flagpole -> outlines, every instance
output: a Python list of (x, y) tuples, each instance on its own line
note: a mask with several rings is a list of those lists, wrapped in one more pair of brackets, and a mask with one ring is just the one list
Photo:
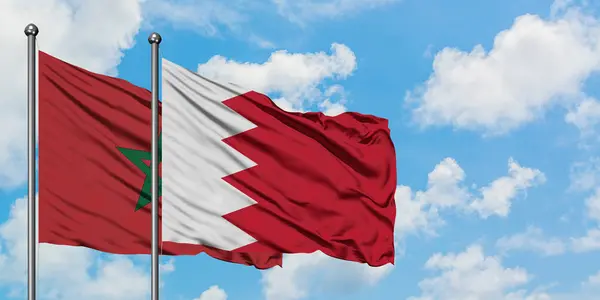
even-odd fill
[(27, 79), (27, 95), (28, 99), (27, 106), (28, 114), (27, 118), (28, 124), (28, 154), (27, 158), (28, 162), (28, 241), (27, 245), (28, 249), (28, 300), (36, 300), (37, 256), (37, 226), (36, 221), (37, 211), (35, 195), (36, 181), (35, 147), (36, 141), (36, 41), (36, 37), (39, 32), (38, 27), (34, 24), (28, 24), (25, 29), (24, 32), (27, 37)]
[(151, 300), (159, 300), (159, 246), (158, 197), (158, 191), (159, 187), (158, 178), (158, 140), (159, 136), (158, 131), (159, 127), (158, 116), (159, 74), (158, 76), (159, 60), (159, 45), (162, 40), (161, 36), (155, 32), (150, 35), (148, 40), (151, 45), (151, 83), (152, 99), (151, 103), (152, 117), (151, 157), (151, 177), (152, 179), (151, 192), (152, 237), (151, 242), (152, 247), (151, 252)]

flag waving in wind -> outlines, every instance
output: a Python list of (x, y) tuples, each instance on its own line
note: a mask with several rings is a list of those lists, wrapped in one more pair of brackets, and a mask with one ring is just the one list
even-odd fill
[[(163, 255), (193, 255), (203, 252), (225, 261), (267, 268), (282, 264), (282, 253), (307, 253), (319, 251), (336, 258), (379, 266), (394, 262), (393, 232), (395, 216), (394, 192), (396, 185), (395, 153), (386, 119), (355, 113), (345, 113), (331, 118), (319, 113), (292, 113), (281, 110), (267, 96), (230, 84), (219, 84), (163, 59), (162, 104), (159, 109), (161, 128), (159, 151), (160, 248)], [(151, 245), (150, 180), (150, 143), (151, 127), (150, 92), (119, 79), (92, 73), (40, 52), (39, 59), (39, 242), (63, 245), (83, 246), (116, 254), (149, 254)]]
[(379, 266), (394, 262), (393, 232), (395, 217), (394, 193), (396, 186), (395, 152), (386, 119), (355, 113), (345, 113), (331, 118), (319, 113), (292, 113), (281, 110), (266, 96), (231, 84), (217, 83), (163, 59), (162, 66), (163, 111), (162, 116), (162, 240), (180, 243), (199, 244), (234, 252), (257, 252), (310, 253), (318, 250), (332, 257)]
[[(149, 254), (151, 246), (150, 171), (151, 110), (150, 106), (151, 92), (123, 80), (93, 73), (62, 61), (43, 52), (39, 52), (39, 241), (45, 243), (87, 247), (110, 253), (123, 254)], [(209, 247), (196, 243), (178, 243), (163, 241), (160, 246), (162, 255), (194, 255), (204, 252), (221, 260), (264, 268), (281, 265), (281, 252), (265, 251), (259, 253), (231, 252)]]

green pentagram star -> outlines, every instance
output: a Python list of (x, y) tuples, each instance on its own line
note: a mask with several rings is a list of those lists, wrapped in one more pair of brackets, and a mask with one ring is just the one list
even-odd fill
[[(149, 151), (140, 150), (117, 147), (120, 152), (139, 169), (144, 173), (145, 177), (139, 196), (135, 209), (136, 211), (144, 207), (151, 202), (151, 167), (143, 161), (151, 161), (151, 152)], [(161, 138), (162, 134), (160, 134), (158, 141), (158, 155), (159, 163), (163, 162), (162, 161), (162, 155)], [(161, 197), (162, 185), (162, 181), (159, 176), (158, 183), (159, 186), (158, 191), (158, 196)]]

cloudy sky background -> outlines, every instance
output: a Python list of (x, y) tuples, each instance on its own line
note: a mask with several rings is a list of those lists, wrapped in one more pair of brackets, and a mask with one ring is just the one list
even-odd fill
[[(167, 59), (218, 80), (228, 80), (270, 94), (282, 108), (305, 111), (320, 110), (332, 115), (348, 110), (388, 117), (397, 151), (398, 171), (396, 238), (398, 252), (396, 265), (376, 268), (331, 259), (319, 253), (285, 256), (285, 268), (266, 271), (216, 261), (205, 256), (164, 259), (161, 266), (162, 300), (335, 300), (340, 299), (501, 300), (592, 299), (600, 293), (600, 131), (600, 7), (592, 1), (562, 0), (455, 0), (238, 0), (224, 1), (210, 0), (1, 0), (0, 5), (0, 90), (4, 91), (0, 99), (0, 207), (0, 299), (24, 299), (26, 275), (26, 138), (26, 68), (24, 25), (33, 21), (40, 27), (39, 49), (93, 71), (117, 76), (148, 88), (150, 75), (148, 35), (154, 30), (162, 34), (161, 54)], [(112, 256), (81, 248), (40, 245), (40, 300), (126, 300), (149, 299), (149, 258), (140, 256)]]

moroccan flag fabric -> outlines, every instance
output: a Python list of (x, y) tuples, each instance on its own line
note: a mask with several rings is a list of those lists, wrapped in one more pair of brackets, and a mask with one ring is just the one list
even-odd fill
[(232, 84), (218, 83), (163, 59), (162, 66), (163, 111), (162, 116), (162, 240), (177, 243), (200, 244), (233, 252), (251, 252), (270, 251), (288, 253), (308, 253), (320, 251), (334, 258), (380, 266), (394, 262), (394, 239), (396, 171), (395, 151), (386, 119), (355, 113), (344, 113), (333, 117), (318, 113), (291, 113), (278, 108), (267, 96)]
[[(62, 61), (43, 52), (39, 52), (39, 241), (45, 243), (86, 247), (117, 254), (149, 254), (151, 250), (150, 167), (151, 121), (150, 92), (120, 79), (93, 73)], [(282, 253), (269, 248), (256, 253), (227, 251), (223, 248), (205, 247), (203, 243), (182, 243), (163, 241), (160, 246), (163, 255), (193, 255), (205, 252), (213, 257), (230, 262), (255, 266), (262, 269), (281, 265)]]

